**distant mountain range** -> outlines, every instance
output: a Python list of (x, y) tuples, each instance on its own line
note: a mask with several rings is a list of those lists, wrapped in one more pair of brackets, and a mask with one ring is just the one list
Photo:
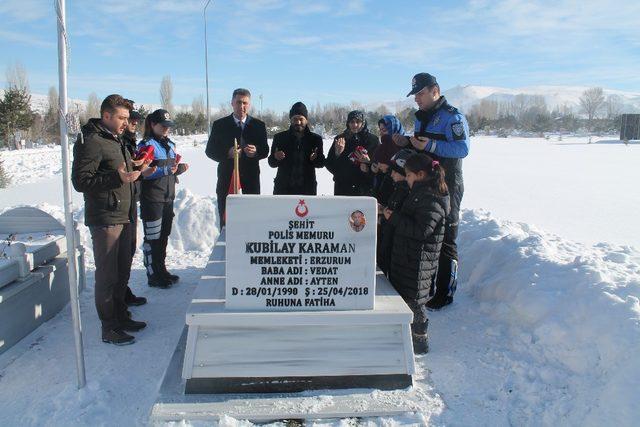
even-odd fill
[[(561, 108), (566, 107), (578, 113), (580, 109), (579, 100), (583, 93), (591, 87), (583, 86), (534, 86), (511, 89), (509, 88), (467, 85), (458, 86), (445, 90), (443, 93), (451, 105), (455, 106), (462, 111), (467, 111), (474, 105), (485, 99), (500, 102), (512, 102), (518, 94), (543, 96), (549, 109)], [(612, 95), (619, 95), (622, 102), (624, 113), (640, 112), (640, 92), (629, 92), (607, 89), (603, 89), (605, 97)], [(382, 104), (392, 111), (398, 111), (415, 105), (413, 97), (409, 97), (401, 100), (372, 104), (368, 107), (373, 109)]]
[[(48, 109), (48, 96), (46, 95), (31, 93), (31, 107), (34, 112), (44, 115)], [(81, 111), (85, 109), (87, 104), (86, 100), (73, 99), (69, 98), (68, 101), (68, 111)], [(136, 107), (139, 108), (142, 104), (147, 110), (152, 111), (156, 109), (161, 108), (161, 104), (147, 104), (149, 103), (140, 104), (136, 103)], [(189, 105), (179, 105), (175, 107), (176, 112), (187, 111), (192, 107)], [(4, 90), (0, 90), (0, 96), (3, 96)], [(211, 111), (216, 111), (213, 107)]]
[[(549, 109), (562, 108), (568, 108), (576, 113), (580, 113), (580, 107), (579, 100), (584, 91), (590, 88), (585, 86), (532, 86), (512, 89), (508, 88), (470, 85), (459, 86), (448, 89), (443, 92), (451, 105), (455, 106), (465, 113), (474, 105), (485, 99), (500, 102), (512, 102), (518, 94), (543, 96)], [(622, 102), (622, 113), (640, 113), (640, 92), (628, 92), (616, 90), (604, 89), (605, 97), (612, 95), (618, 95)], [(394, 101), (371, 103), (364, 107), (368, 110), (374, 110), (383, 105), (393, 112), (397, 112), (409, 107), (416, 107), (412, 96)], [(48, 107), (48, 96), (39, 94), (32, 94), (31, 108), (43, 115)], [(76, 108), (84, 109), (87, 104), (87, 100), (69, 99), (69, 110), (71, 111)], [(176, 111), (187, 111), (191, 109), (189, 105), (176, 105)], [(143, 103), (148, 110), (159, 109), (160, 105)], [(0, 89), (0, 96), (4, 93)], [(213, 112), (217, 108), (212, 108)]]

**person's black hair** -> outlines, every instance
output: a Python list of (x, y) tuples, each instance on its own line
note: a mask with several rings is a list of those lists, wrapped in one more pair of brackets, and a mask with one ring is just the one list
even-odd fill
[(234, 90), (232, 96), (232, 100), (235, 99), (236, 96), (246, 96), (250, 98), (251, 96), (251, 94), (249, 90), (244, 88), (238, 88)]
[(443, 196), (449, 192), (445, 180), (445, 172), (443, 167), (435, 160), (426, 154), (424, 153), (417, 153), (410, 156), (406, 161), (404, 169), (413, 173), (424, 172), (426, 175), (426, 181), (434, 193)]

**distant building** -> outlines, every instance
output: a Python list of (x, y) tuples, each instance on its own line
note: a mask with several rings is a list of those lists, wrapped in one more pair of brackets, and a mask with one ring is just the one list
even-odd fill
[(624, 141), (635, 140), (640, 140), (640, 114), (621, 114), (621, 121), (620, 140)]

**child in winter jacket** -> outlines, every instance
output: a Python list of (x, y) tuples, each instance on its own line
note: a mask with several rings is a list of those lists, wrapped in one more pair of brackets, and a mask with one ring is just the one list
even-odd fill
[[(405, 176), (405, 171), (404, 167), (407, 159), (416, 152), (409, 149), (403, 149), (391, 157), (388, 163), (389, 167), (388, 174), (393, 183), (393, 191), (387, 199), (384, 207), (393, 211), (400, 210), (404, 201), (409, 193), (409, 188)], [(379, 267), (386, 276), (388, 276), (391, 259), (391, 254), (393, 241), (394, 227), (383, 217), (378, 230), (378, 235), (377, 262)]]
[(373, 180), (374, 194), (379, 203), (386, 206), (388, 198), (394, 190), (394, 183), (391, 178), (389, 168), (391, 164), (391, 158), (402, 148), (393, 142), (392, 136), (395, 134), (405, 135), (405, 131), (399, 119), (392, 115), (386, 115), (378, 121), (381, 143), (376, 149), (372, 157), (371, 170), (373, 174)]
[(393, 239), (389, 277), (392, 284), (413, 311), (414, 319), (411, 326), (414, 350), (416, 354), (428, 353), (428, 338), (427, 331), (428, 323), (425, 304), (433, 295), (435, 280), (437, 276), (438, 263), (444, 235), (445, 218), (450, 208), (449, 196), (444, 177), (444, 171), (441, 165), (423, 152), (413, 155), (406, 160), (405, 167), (406, 179), (410, 191), (400, 210), (385, 209), (383, 215), (395, 229)]

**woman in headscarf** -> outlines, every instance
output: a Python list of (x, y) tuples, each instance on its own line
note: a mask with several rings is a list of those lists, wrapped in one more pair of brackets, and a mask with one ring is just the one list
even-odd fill
[(336, 136), (326, 159), (325, 165), (334, 178), (334, 195), (359, 196), (373, 196), (373, 186), (372, 177), (367, 168), (361, 168), (361, 165), (368, 165), (371, 161), (371, 156), (380, 143), (377, 136), (369, 132), (364, 112), (357, 110), (349, 112), (345, 131)]

